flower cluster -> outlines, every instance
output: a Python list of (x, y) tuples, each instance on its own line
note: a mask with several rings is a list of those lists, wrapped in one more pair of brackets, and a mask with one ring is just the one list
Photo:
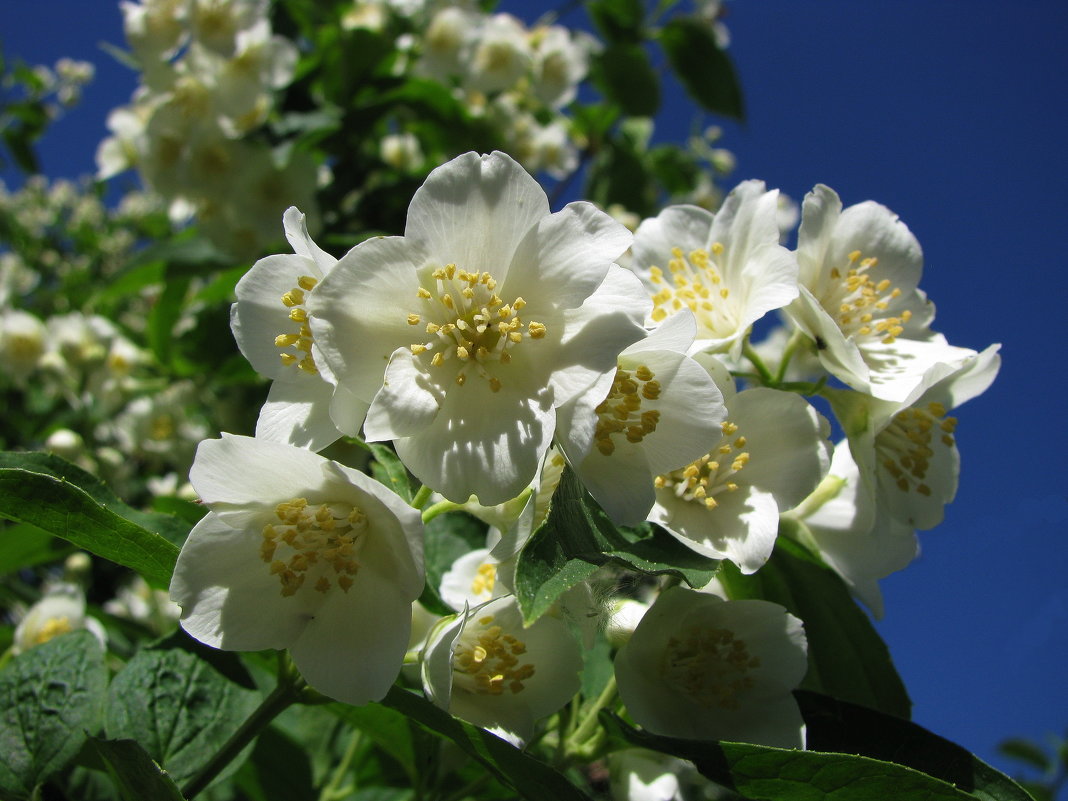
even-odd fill
[(96, 154), (100, 177), (105, 178), (136, 167), (146, 185), (166, 199), (172, 219), (180, 222), (195, 214), (216, 245), (239, 256), (254, 254), (275, 237), (275, 228), (264, 224), (297, 198), (309, 214), (314, 212), (315, 169), (299, 155), (279, 163), (268, 145), (247, 136), (266, 121), (274, 105), (273, 93), (291, 82), (299, 52), (289, 40), (272, 33), (266, 0), (147, 0), (122, 3), (126, 37), (143, 79), (130, 104), (112, 111), (107, 122), (112, 135), (102, 142)]
[(473, 6), (459, 4), (443, 7), (425, 18), (425, 26), (417, 38), (415, 72), (449, 84), (468, 105), (486, 117), (502, 135), (507, 148), (530, 172), (544, 171), (555, 178), (567, 175), (578, 165), (578, 152), (568, 126), (568, 119), (562, 110), (576, 98), (578, 86), (587, 76), (590, 56), (600, 46), (590, 35), (557, 25), (539, 25), (530, 30), (514, 16), (503, 13), (488, 15)]
[[(958, 459), (950, 410), (988, 387), (998, 368), (996, 345), (981, 353), (950, 346), (929, 328), (934, 312), (919, 289), (920, 247), (897, 217), (873, 202), (844, 209), (829, 188), (818, 187), (806, 198), (797, 251), (781, 246), (779, 194), (754, 180), (739, 185), (715, 214), (696, 206), (674, 205), (630, 231), (591, 204), (577, 201), (551, 214), (544, 191), (506, 154), (465, 154), (434, 170), (412, 199), (403, 235), (368, 239), (337, 259), (315, 245), (301, 213), (292, 207), (282, 221), (293, 252), (260, 259), (239, 283), (230, 320), (243, 355), (273, 384), (253, 438), (229, 436), (201, 444), (190, 479), (209, 512), (182, 550), (171, 588), (188, 632), (224, 649), (288, 647), (313, 687), (353, 704), (381, 698), (398, 674), (406, 648), (419, 655), (426, 698), (456, 715), (520, 744), (578, 691), (586, 650), (600, 634), (608, 587), (582, 580), (561, 588), (534, 622), (517, 594), (529, 542), (553, 522), (554, 495), (568, 471), (585, 488), (581, 505), (605, 527), (652, 527), (709, 561), (730, 561), (741, 575), (759, 572), (784, 534), (814, 549), (877, 614), (881, 609), (876, 579), (907, 564), (916, 551), (914, 529), (934, 526), (955, 491)], [(734, 600), (649, 579), (647, 599), (611, 625), (617, 691), (630, 719), (654, 734), (804, 748), (804, 725), (791, 692), (806, 674), (808, 645), (800, 619), (764, 600)], [(435, 492), (428, 520), (445, 508), (468, 512), (492, 525), (485, 538), (440, 575), (433, 607), (453, 609), (424, 633), (412, 633), (413, 603), (423, 590), (423, 530), (417, 510)], [(343, 437), (391, 445), (402, 465), (424, 485), (410, 506), (382, 484), (318, 454)], [(779, 309), (790, 327), (766, 363), (750, 341), (754, 324)], [(822, 395), (847, 439), (832, 448), (830, 423), (809, 401)], [(811, 381), (787, 381), (793, 358), (820, 374)]]

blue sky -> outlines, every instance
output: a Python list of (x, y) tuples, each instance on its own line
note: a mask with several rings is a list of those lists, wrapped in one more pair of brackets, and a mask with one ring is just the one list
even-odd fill
[[(960, 491), (941, 528), (920, 535), (924, 554), (911, 567), (883, 582), (887, 613), (879, 627), (915, 702), (915, 721), (1008, 769), (993, 749), (1002, 737), (1068, 733), (1068, 581), (1065, 389), (1057, 344), (1067, 301), (1062, 231), (1068, 226), (1068, 149), (1065, 144), (1068, 6), (1058, 0), (1012, 4), (987, 0), (902, 0), (892, 3), (858, 3), (853, 0), (729, 2), (730, 47), (745, 89), (749, 117), (744, 125), (726, 123), (723, 144), (738, 155), (736, 179), (761, 178), (799, 200), (818, 181), (832, 186), (847, 205), (872, 198), (898, 212), (924, 246), (927, 267), (922, 285), (939, 308), (935, 325), (953, 344), (980, 349), (995, 341), (1003, 343), (1001, 376), (989, 392), (960, 409), (957, 435), (963, 464)], [(81, 107), (61, 121), (43, 145), (43, 166), (50, 176), (89, 174), (108, 109), (127, 101), (136, 77), (101, 51), (98, 42), (122, 43), (118, 5), (80, 0), (8, 0), (0, 5), (0, 33), (7, 55), (48, 64), (65, 55), (94, 61), (99, 72)], [(661, 136), (681, 138), (689, 131), (692, 112), (680, 90), (671, 90), (660, 123)]]

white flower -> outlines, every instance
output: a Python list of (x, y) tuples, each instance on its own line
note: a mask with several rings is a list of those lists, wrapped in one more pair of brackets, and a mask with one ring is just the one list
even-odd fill
[(181, 625), (195, 638), (211, 646), (231, 650), (289, 649), (296, 665), (309, 684), (325, 694), (347, 703), (361, 704), (382, 698), (398, 675), (409, 640), (413, 602), (423, 590), (422, 527), (419, 513), (382, 485), (363, 474), (296, 447), (242, 436), (202, 442), (189, 477), (210, 513), (193, 528), (179, 556), (170, 588), (172, 598), (183, 608)]
[(728, 351), (737, 359), (744, 337), (753, 323), (769, 311), (785, 306), (797, 296), (797, 265), (792, 253), (779, 245), (777, 190), (766, 191), (762, 181), (745, 181), (731, 192), (716, 215), (696, 206), (670, 206), (654, 218), (643, 221), (636, 233), (633, 248), (635, 271), (650, 284), (655, 306), (650, 321), (658, 322), (686, 307), (693, 312), (699, 325), (695, 350)]
[(614, 801), (686, 801), (682, 788), (682, 777), (691, 778), (698, 773), (692, 763), (661, 753), (644, 749), (630, 748), (608, 754), (608, 772)]
[(285, 233), (295, 253), (269, 256), (256, 262), (236, 285), (237, 302), (231, 307), (231, 326), (241, 352), (259, 373), (273, 379), (271, 389), (257, 421), (256, 436), (308, 448), (320, 451), (341, 436), (328, 415), (334, 385), (320, 373), (321, 367), (313, 354), (313, 337), (308, 323), (307, 302), (320, 281), (338, 261), (320, 249), (309, 235), (305, 218), (296, 208), (290, 207), (283, 216)]
[(555, 429), (556, 409), (615, 369), (617, 353), (642, 335), (640, 322), (648, 302), (638, 280), (611, 262), (627, 247), (631, 234), (589, 203), (574, 203), (551, 215), (543, 189), (517, 164), (501, 152), (481, 157), (470, 152), (433, 171), (411, 202), (404, 236), (369, 239), (345, 255), (308, 300), (315, 343), (338, 382), (330, 413), (343, 433), (357, 434), (369, 403), (363, 434), (368, 441), (393, 440), (400, 458), (419, 479), (452, 501), (465, 502), (474, 493), (487, 506), (517, 497), (533, 479)]
[(908, 228), (889, 209), (870, 201), (844, 209), (836, 192), (819, 184), (805, 197), (797, 250), (800, 296), (786, 309), (795, 323), (817, 344), (817, 354), (825, 368), (849, 387), (885, 400), (902, 401), (933, 367), (943, 364), (959, 366), (974, 352), (949, 345), (943, 337), (928, 330), (935, 309), (917, 286), (922, 270), (922, 249)]
[(511, 592), (498, 578), (499, 560), (493, 557), (488, 548), (480, 548), (469, 552), (458, 558), (449, 569), (442, 575), (439, 594), (444, 602), (454, 609), (459, 610), (478, 605)]
[(465, 88), (487, 93), (509, 89), (525, 76), (530, 68), (532, 57), (525, 28), (519, 20), (508, 14), (498, 13), (488, 18), (478, 28), (469, 43), (471, 49), (465, 60), (467, 71), (464, 81)]
[(37, 369), (45, 353), (48, 336), (48, 328), (38, 318), (27, 312), (16, 309), (5, 309), (0, 314), (0, 360), (5, 374), (20, 382)]
[(582, 660), (579, 646), (563, 620), (546, 615), (525, 629), (515, 596), (504, 596), (445, 620), (431, 635), (423, 654), (422, 670), (424, 690), (431, 701), (457, 717), (487, 729), (518, 745), (525, 743), (533, 733), (535, 722), (563, 707), (579, 689)]
[(530, 36), (533, 47), (533, 90), (538, 99), (551, 108), (558, 109), (570, 103), (576, 97), (578, 84), (585, 78), (588, 71), (589, 54), (597, 44), (589, 35), (571, 31), (563, 26), (553, 25), (534, 29)]
[(731, 559), (745, 574), (754, 572), (770, 558), (777, 534), (779, 513), (793, 507), (809, 494), (828, 471), (830, 446), (827, 421), (798, 395), (759, 387), (726, 397), (727, 420), (722, 423), (720, 443), (692, 464), (656, 478), (656, 502), (649, 517), (690, 548), (708, 557)]
[(645, 519), (655, 500), (653, 480), (658, 476), (683, 467), (709, 452), (721, 439), (720, 423), (727, 417), (721, 393), (707, 371), (684, 354), (693, 341), (695, 326), (692, 314), (677, 314), (619, 354), (614, 378), (599, 383), (596, 391), (587, 392), (559, 410), (558, 442), (581, 481), (613, 521), (621, 525), (635, 525)]
[(633, 720), (652, 733), (689, 739), (726, 740), (797, 749), (804, 746), (804, 724), (791, 691), (797, 687), (807, 670), (807, 644), (801, 622), (777, 604), (760, 600), (724, 601), (716, 597), (673, 586), (661, 595), (615, 658), (615, 671), (620, 696)]
[(16, 627), (13, 637), (12, 649), (15, 654), (24, 652), (35, 646), (40, 645), (60, 635), (78, 630), (89, 630), (101, 643), (106, 645), (106, 634), (100, 622), (86, 615), (86, 600), (83, 592), (76, 586), (64, 584), (52, 588), (26, 612)]
[(905, 525), (922, 530), (933, 528), (943, 520), (945, 505), (955, 497), (959, 475), (959, 456), (954, 435), (958, 420), (947, 415), (950, 410), (985, 391), (995, 378), (1000, 366), (999, 345), (992, 345), (980, 353), (975, 353), (961, 365), (938, 364), (924, 376), (923, 381), (901, 402), (884, 401), (846, 390), (824, 390), (848, 438), (850, 450), (868, 492), (873, 494), (877, 508)]
[(841, 576), (851, 590), (872, 612), (876, 619), (883, 617), (883, 600), (878, 580), (907, 566), (919, 554), (919, 545), (913, 529), (886, 513), (879, 514), (873, 496), (864, 488), (859, 471), (844, 440), (835, 447), (828, 475), (813, 494), (787, 515), (800, 520), (826, 563)]

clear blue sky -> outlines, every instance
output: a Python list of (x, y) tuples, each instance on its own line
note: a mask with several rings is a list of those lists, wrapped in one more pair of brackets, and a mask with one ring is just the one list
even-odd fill
[[(1004, 768), (1011, 767), (993, 751), (998, 740), (1014, 734), (1040, 739), (1047, 732), (1068, 733), (1068, 571), (1065, 394), (1058, 343), (1067, 302), (1063, 232), (1068, 225), (1068, 151), (1065, 146), (1068, 6), (1059, 0), (1011, 4), (989, 0), (902, 0), (892, 3), (859, 3), (854, 0), (734, 0), (727, 21), (749, 111), (745, 126), (727, 124), (724, 144), (738, 155), (737, 180), (758, 176), (799, 200), (818, 181), (834, 187), (848, 204), (874, 198), (897, 212), (919, 238), (927, 256), (923, 287), (939, 308), (935, 327), (956, 344), (978, 349), (1002, 341), (1003, 369), (992, 389), (960, 410), (961, 489), (943, 527), (920, 535), (924, 555), (908, 569), (883, 582), (887, 615), (879, 627), (915, 702), (914, 720)], [(93, 60), (99, 73), (82, 106), (59, 124), (43, 146), (43, 166), (52, 177), (90, 173), (107, 110), (127, 101), (135, 77), (99, 50), (98, 41), (122, 42), (117, 5), (79, 0), (5, 0), (0, 5), (0, 32), (7, 55), (47, 64), (64, 55)], [(690, 112), (680, 91), (669, 92), (661, 130), (681, 137), (689, 130)]]

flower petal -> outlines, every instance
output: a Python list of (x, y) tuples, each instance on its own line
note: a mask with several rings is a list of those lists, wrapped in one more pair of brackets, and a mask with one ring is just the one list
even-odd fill
[(342, 434), (335, 426), (330, 416), (330, 405), (334, 387), (316, 376), (301, 372), (296, 381), (275, 381), (271, 386), (266, 403), (261, 409), (256, 426), (256, 438), (286, 443), (317, 452), (322, 450), (338, 439)]
[(467, 153), (435, 169), (415, 194), (410, 205), (405, 230), (405, 238), (417, 243), (444, 263), (452, 263), (469, 272), (490, 272), (502, 283), (505, 279), (504, 272), (527, 232), (549, 213), (548, 201), (540, 185), (518, 164), (504, 153), (495, 152), (488, 155)]

